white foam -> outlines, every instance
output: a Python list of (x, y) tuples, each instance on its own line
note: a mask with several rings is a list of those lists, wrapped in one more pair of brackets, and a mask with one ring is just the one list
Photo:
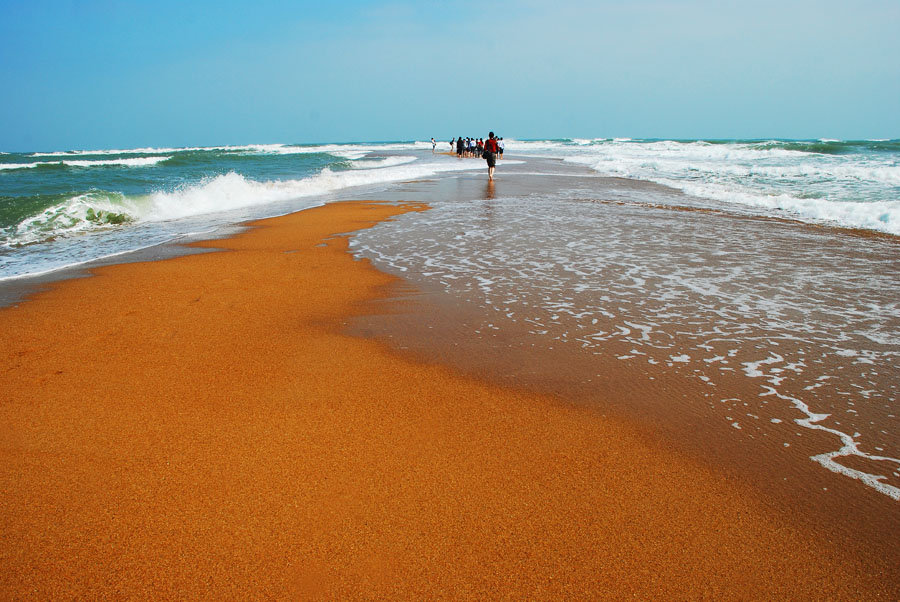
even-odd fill
[(354, 161), (361, 159), (367, 156), (370, 153), (367, 151), (330, 151), (328, 154), (338, 157)]
[(900, 168), (894, 155), (881, 156), (869, 153), (834, 155), (814, 152), (820, 142), (786, 142), (782, 141), (725, 143), (661, 141), (644, 141), (619, 138), (612, 141), (580, 139), (570, 141), (508, 141), (507, 149), (536, 156), (559, 158), (588, 167), (605, 177), (618, 177), (651, 181), (682, 191), (691, 196), (681, 201), (690, 204), (702, 199), (725, 203), (741, 211), (776, 215), (804, 221), (867, 229), (900, 236)]
[[(440, 161), (426, 163), (391, 157), (379, 162), (374, 162), (366, 168), (337, 171), (326, 169), (310, 177), (294, 180), (255, 181), (235, 172), (220, 175), (171, 191), (160, 191), (145, 195), (129, 197), (119, 194), (87, 193), (74, 196), (19, 223), (14, 231), (0, 240), (3, 246), (9, 248), (92, 230), (108, 228), (110, 224), (105, 219), (89, 219), (89, 210), (100, 211), (105, 215), (116, 214), (131, 222), (162, 222), (203, 215), (228, 212), (234, 210), (326, 194), (352, 187), (394, 182), (425, 177), (441, 172), (477, 169), (481, 167), (477, 162)], [(91, 161), (86, 163), (120, 164), (120, 159), (105, 161)], [(132, 162), (132, 166), (141, 164)]]
[(775, 354), (771, 354), (767, 359), (754, 362), (744, 362), (744, 373), (750, 378), (757, 378), (766, 376), (764, 372), (758, 369), (763, 365), (781, 363), (785, 360), (782, 356)]
[(788, 194), (768, 195), (738, 190), (713, 184), (696, 184), (666, 180), (659, 181), (693, 195), (767, 210), (771, 212), (786, 213), (805, 220), (816, 222), (826, 222), (841, 226), (879, 231), (900, 236), (900, 201), (874, 201), (864, 202), (826, 201), (819, 199), (801, 199)]
[(811, 459), (817, 462), (830, 471), (855, 479), (859, 480), (866, 485), (895, 500), (900, 501), (900, 488), (883, 482), (888, 476), (868, 473), (861, 470), (853, 469), (836, 462), (837, 458), (854, 456), (868, 460), (889, 463), (900, 469), (900, 459), (891, 457), (869, 454), (860, 450), (859, 445), (855, 439), (860, 433), (849, 434), (833, 428), (826, 427), (820, 423), (831, 415), (812, 412), (807, 404), (797, 398), (787, 395), (783, 395), (773, 388), (768, 388), (768, 393), (789, 402), (807, 417), (794, 420), (797, 424), (807, 429), (823, 431), (838, 437), (842, 445), (838, 450), (811, 456)]
[[(301, 146), (295, 145), (278, 145), (278, 150), (271, 150), (267, 152), (276, 152), (280, 154), (304, 154), (325, 153), (340, 157), (354, 159), (360, 158), (374, 152), (391, 152), (421, 150), (423, 143), (413, 142), (411, 143), (382, 143), (360, 144), (329, 144)], [(430, 150), (430, 142), (427, 146)]]
[(146, 210), (140, 219), (159, 221), (217, 212), (328, 193), (346, 188), (420, 178), (440, 172), (474, 169), (475, 165), (448, 161), (444, 163), (427, 163), (401, 164), (389, 167), (363, 169), (335, 172), (326, 168), (316, 175), (297, 180), (257, 182), (234, 172), (208, 179), (198, 184), (174, 191), (160, 192), (150, 195)]
[(301, 149), (303, 153), (307, 147), (303, 147), (281, 144), (253, 144), (249, 145), (232, 145), (204, 147), (200, 146), (188, 147), (144, 147), (128, 149), (112, 149), (78, 150), (43, 152), (36, 152), (31, 154), (32, 157), (67, 157), (87, 155), (92, 156), (134, 154), (163, 154), (179, 152), (226, 151), (238, 152), (242, 151), (264, 153), (289, 153), (297, 149)]
[(86, 155), (94, 156), (107, 155), (140, 154), (166, 154), (178, 152), (215, 151), (242, 152), (269, 154), (295, 154), (361, 152), (365, 154), (375, 151), (421, 150), (430, 147), (430, 142), (411, 142), (356, 144), (295, 145), (278, 143), (266, 144), (178, 147), (145, 147), (126, 149), (106, 149), (36, 152), (28, 155), (32, 157), (68, 157)]
[(24, 164), (0, 164), (0, 169), (22, 169), (53, 165), (65, 165), (73, 167), (93, 167), (112, 166), (141, 167), (152, 166), (172, 158), (169, 156), (159, 156), (157, 157), (146, 157), (115, 159), (101, 160), (77, 160), (47, 161)]
[(162, 156), (158, 157), (149, 157), (103, 160), (65, 160), (60, 163), (67, 165), (77, 167), (114, 166), (140, 167), (151, 166), (171, 159), (171, 156)]
[(2, 246), (8, 247), (31, 244), (51, 237), (74, 234), (104, 226), (102, 222), (88, 219), (88, 211), (129, 215), (131, 217), (139, 213), (138, 208), (121, 194), (110, 195), (88, 192), (70, 198), (22, 221), (17, 225), (14, 234), (2, 242)]
[[(79, 267), (95, 261), (104, 260), (149, 248), (156, 245), (154, 244), (144, 247), (140, 247), (88, 258), (83, 260), (69, 262), (62, 265), (30, 272), (25, 276), (32, 277), (43, 276), (61, 271), (67, 269)], [(0, 282), (5, 281), (10, 281), (22, 278), (23, 275), (12, 275), (4, 276), (0, 275)]]
[[(551, 151), (563, 151), (569, 146), (565, 142), (553, 141), (523, 141), (512, 139), (504, 139), (505, 153), (521, 151), (527, 152), (531, 155), (540, 156), (542, 152)], [(560, 154), (551, 152), (545, 156), (558, 157)]]
[(372, 169), (390, 167), (414, 162), (418, 159), (413, 156), (390, 156), (386, 157), (354, 160), (350, 167), (354, 169)]
[(4, 170), (27, 169), (36, 167), (41, 163), (29, 163), (25, 164), (17, 163), (9, 163), (5, 164), (0, 164), (0, 170)]
[(162, 154), (178, 152), (217, 150), (233, 150), (248, 149), (252, 147), (238, 147), (220, 146), (218, 147), (164, 147), (160, 148), (148, 147), (129, 149), (110, 149), (39, 152), (32, 153), (30, 157), (68, 157), (85, 155), (94, 156), (110, 155), (133, 154)]

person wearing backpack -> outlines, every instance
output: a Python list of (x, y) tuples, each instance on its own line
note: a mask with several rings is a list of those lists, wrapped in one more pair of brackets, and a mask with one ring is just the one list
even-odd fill
[(489, 137), (485, 142), (483, 156), (488, 164), (489, 181), (493, 181), (494, 177), (494, 173), (498, 151), (498, 145), (493, 132), (489, 132)]

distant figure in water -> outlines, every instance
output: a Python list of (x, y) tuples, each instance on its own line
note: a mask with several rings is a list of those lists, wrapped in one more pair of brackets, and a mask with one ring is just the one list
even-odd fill
[(434, 138), (432, 136), (431, 140), (432, 146), (432, 151), (434, 154), (436, 146), (436, 142)]
[(494, 136), (494, 132), (490, 132), (488, 140), (485, 141), (483, 155), (488, 165), (489, 181), (493, 181), (494, 177), (494, 173), (498, 151), (498, 143)]

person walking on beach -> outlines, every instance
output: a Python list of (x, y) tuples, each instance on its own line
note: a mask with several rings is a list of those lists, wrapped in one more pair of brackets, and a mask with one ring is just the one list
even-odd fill
[(502, 137), (500, 137), (497, 143), (499, 154), (499, 159), (503, 159), (504, 147), (505, 149), (505, 144)]
[(485, 141), (483, 156), (488, 164), (489, 181), (493, 181), (498, 149), (498, 145), (493, 132), (489, 132), (489, 139)]
[(434, 138), (432, 136), (431, 140), (432, 146), (432, 151), (434, 154), (436, 146), (436, 142)]

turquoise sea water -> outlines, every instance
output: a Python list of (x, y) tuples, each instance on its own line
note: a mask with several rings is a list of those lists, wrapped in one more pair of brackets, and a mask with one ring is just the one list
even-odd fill
[(463, 165), (441, 155), (432, 155), (430, 143), (391, 143), (358, 145), (259, 145), (201, 148), (167, 148), (0, 154), (0, 278), (12, 278), (42, 273), (178, 239), (188, 235), (211, 232), (223, 225), (297, 210), (317, 204), (335, 192), (361, 186), (376, 186), (444, 171), (475, 168), (470, 162)]
[[(481, 163), (432, 154), (429, 142), (300, 145), (278, 144), (191, 148), (157, 148), (0, 153), (0, 278), (12, 278), (50, 271), (211, 230), (223, 224), (300, 209), (315, 204), (323, 197), (361, 186), (370, 187), (452, 171), (482, 168)], [(712, 202), (738, 212), (773, 214), (789, 218), (900, 235), (900, 140), (861, 141), (828, 141), (747, 140), (743, 141), (583, 139), (506, 141), (507, 157), (546, 156), (585, 166), (601, 175), (651, 181), (679, 191), (680, 195), (654, 201), (694, 204)], [(440, 142), (438, 150), (448, 150), (447, 142)]]

